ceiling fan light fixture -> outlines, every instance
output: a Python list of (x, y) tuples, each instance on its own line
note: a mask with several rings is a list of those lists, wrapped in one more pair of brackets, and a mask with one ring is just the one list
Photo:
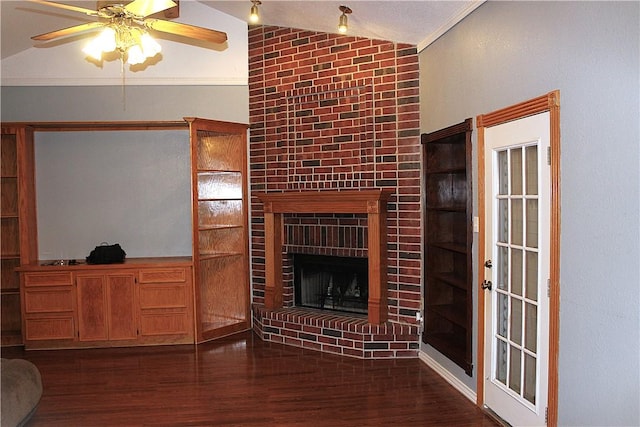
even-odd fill
[(253, 4), (252, 5), (250, 10), (250, 14), (249, 21), (254, 24), (258, 23), (260, 19), (258, 5), (260, 5), (262, 1), (258, 0), (251, 0)]
[(339, 9), (342, 13), (339, 18), (339, 22), (338, 29), (339, 33), (344, 34), (347, 32), (348, 28), (348, 19), (347, 15), (352, 13), (352, 11), (349, 7), (345, 6), (340, 6)]
[(147, 58), (144, 54), (142, 49), (140, 45), (136, 44), (128, 48), (126, 52), (127, 56), (127, 62), (131, 65), (135, 65), (143, 63)]
[(144, 32), (140, 39), (140, 46), (142, 47), (142, 51), (145, 57), (152, 57), (161, 52), (161, 46), (148, 32)]
[(97, 60), (101, 60), (102, 54), (116, 50), (117, 46), (117, 35), (115, 30), (111, 27), (105, 27), (98, 36), (93, 39), (83, 48), (83, 52), (89, 56)]

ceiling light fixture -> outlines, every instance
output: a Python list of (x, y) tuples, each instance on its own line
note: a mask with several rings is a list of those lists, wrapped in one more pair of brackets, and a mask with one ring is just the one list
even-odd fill
[(255, 24), (258, 23), (259, 19), (260, 19), (258, 5), (260, 5), (262, 1), (258, 0), (251, 0), (253, 4), (250, 10), (250, 15), (249, 19), (251, 23)]
[(93, 38), (83, 49), (84, 53), (98, 61), (102, 60), (102, 54), (118, 51), (123, 61), (126, 57), (127, 62), (132, 65), (140, 64), (161, 52), (161, 47), (149, 34), (144, 27), (132, 25), (131, 22), (122, 22), (116, 20), (104, 28), (97, 37)]
[(342, 13), (339, 19), (338, 31), (343, 34), (347, 32), (348, 28), (348, 19), (347, 14), (351, 14), (353, 12), (352, 11), (349, 7), (345, 6), (340, 6), (339, 9)]

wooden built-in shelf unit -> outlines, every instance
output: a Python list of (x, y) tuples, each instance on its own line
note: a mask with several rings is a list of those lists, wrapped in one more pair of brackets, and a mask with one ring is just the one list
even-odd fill
[(463, 368), (468, 375), (472, 375), (472, 219), (471, 140), (472, 119), (422, 136), (425, 203), (424, 249), (425, 255), (425, 326), (422, 340)]
[[(251, 328), (248, 249), (247, 156), (247, 125), (243, 124), (196, 118), (185, 118), (181, 121), (143, 122), (64, 122), (2, 123), (2, 158), (1, 249), (2, 345), (23, 344), (23, 337), (37, 329), (63, 331), (57, 336), (45, 338), (47, 348), (76, 346), (80, 341), (91, 343), (112, 341), (114, 337), (125, 336), (127, 343), (151, 343), (162, 339), (144, 337), (146, 330), (151, 335), (172, 335), (171, 330), (179, 331), (168, 342), (201, 342)], [(174, 266), (160, 259), (143, 268), (133, 259), (120, 266), (42, 266), (38, 259), (35, 182), (34, 132), (111, 131), (128, 131), (132, 130), (183, 130), (188, 133), (191, 148), (192, 242), (192, 257)], [(131, 321), (120, 331), (112, 332), (120, 316), (105, 317), (108, 327), (97, 325), (92, 336), (83, 315), (83, 303), (92, 304), (103, 310), (107, 300), (94, 299), (89, 293), (108, 295), (110, 289), (117, 295), (124, 295), (121, 302), (131, 298), (136, 301), (126, 303)], [(38, 307), (37, 302), (52, 289), (58, 290), (63, 307)], [(28, 336), (29, 343), (38, 346), (44, 338), (37, 333)], [(191, 294), (189, 304), (184, 302), (183, 293), (187, 289)], [(184, 329), (185, 321), (190, 322), (189, 333)], [(22, 282), (16, 269), (22, 272)], [(153, 310), (164, 310), (160, 315)]]

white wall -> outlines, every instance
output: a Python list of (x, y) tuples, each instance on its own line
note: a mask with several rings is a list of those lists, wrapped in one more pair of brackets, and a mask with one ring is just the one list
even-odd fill
[(640, 425), (638, 397), (640, 393), (640, 294), (639, 153), (640, 137), (640, 2), (495, 2), (491, 1), (484, 4), (441, 38), (421, 52), (421, 126), (424, 133), (559, 89), (561, 94), (561, 203), (559, 425)]

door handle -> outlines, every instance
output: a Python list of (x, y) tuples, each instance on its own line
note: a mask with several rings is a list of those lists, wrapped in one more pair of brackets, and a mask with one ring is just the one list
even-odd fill
[(487, 290), (491, 291), (492, 287), (492, 282), (487, 280), (484, 280), (481, 286), (481, 287), (483, 290)]

